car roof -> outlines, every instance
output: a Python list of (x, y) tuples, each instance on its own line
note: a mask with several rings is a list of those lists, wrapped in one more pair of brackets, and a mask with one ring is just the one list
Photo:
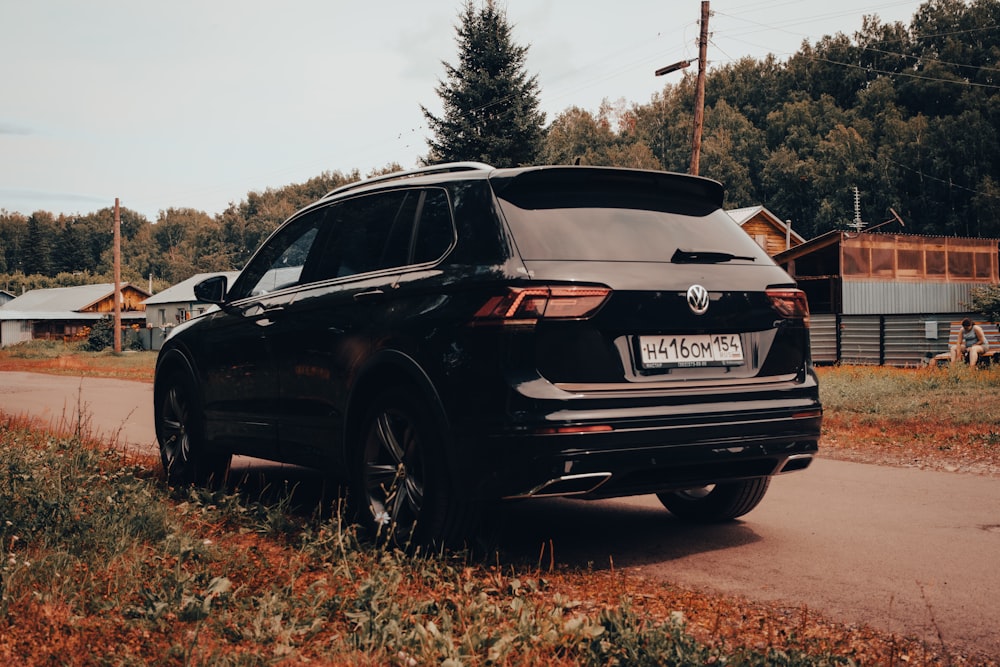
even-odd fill
[(663, 171), (600, 166), (556, 165), (541, 165), (499, 169), (480, 162), (453, 162), (439, 164), (377, 176), (341, 186), (330, 191), (316, 203), (327, 202), (348, 195), (390, 187), (397, 184), (420, 185), (461, 180), (477, 180), (488, 178), (502, 186), (523, 177), (533, 180), (553, 182), (569, 179), (602, 177), (620, 179), (640, 179), (661, 190), (674, 194), (697, 198), (721, 207), (723, 199), (724, 189), (721, 183), (702, 177)]
[(489, 172), (495, 170), (492, 166), (478, 162), (453, 162), (417, 168), (411, 170), (399, 171), (373, 177), (338, 187), (327, 193), (321, 200), (326, 200), (347, 192), (382, 184), (392, 181), (400, 181), (425, 176), (444, 174), (453, 174), (459, 172)]

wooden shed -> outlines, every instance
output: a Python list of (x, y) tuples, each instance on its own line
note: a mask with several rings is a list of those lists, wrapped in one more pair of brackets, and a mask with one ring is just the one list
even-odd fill
[(974, 287), (1000, 284), (998, 239), (945, 237), (867, 232), (832, 231), (774, 256), (775, 261), (789, 272), (808, 296), (812, 318), (811, 336), (815, 361), (907, 365), (916, 364), (938, 352), (946, 350), (950, 322), (971, 316), (968, 305)]
[(755, 206), (727, 211), (728, 215), (744, 229), (769, 255), (773, 256), (806, 242), (801, 236), (792, 230), (790, 221), (783, 222), (774, 214), (763, 206)]

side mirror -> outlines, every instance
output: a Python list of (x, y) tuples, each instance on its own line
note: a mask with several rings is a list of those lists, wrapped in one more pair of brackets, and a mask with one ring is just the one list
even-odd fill
[(200, 301), (207, 303), (219, 305), (224, 303), (228, 285), (227, 276), (214, 276), (197, 283), (194, 287), (194, 296)]

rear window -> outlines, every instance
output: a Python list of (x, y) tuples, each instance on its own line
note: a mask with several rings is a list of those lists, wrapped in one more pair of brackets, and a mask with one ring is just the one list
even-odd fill
[(636, 191), (614, 191), (575, 190), (564, 187), (554, 191), (504, 194), (499, 198), (501, 208), (508, 222), (522, 257), (526, 260), (571, 260), (668, 262), (678, 249), (699, 252), (725, 253), (767, 264), (771, 263), (768, 254), (723, 211), (699, 201), (685, 198), (674, 199)]

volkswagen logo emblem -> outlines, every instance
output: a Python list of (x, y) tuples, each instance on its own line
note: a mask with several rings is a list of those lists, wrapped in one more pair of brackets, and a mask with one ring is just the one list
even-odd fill
[(700, 285), (696, 284), (689, 287), (686, 294), (687, 303), (694, 314), (698, 315), (702, 315), (707, 312), (709, 305), (709, 293), (707, 289)]

